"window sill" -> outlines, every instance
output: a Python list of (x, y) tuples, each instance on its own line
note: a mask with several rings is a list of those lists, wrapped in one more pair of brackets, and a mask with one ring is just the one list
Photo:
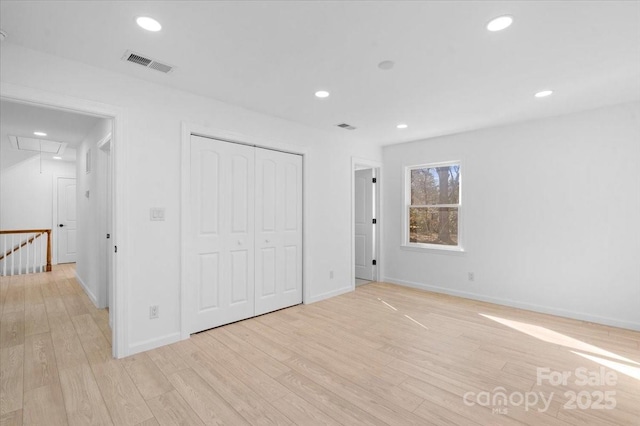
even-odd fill
[(431, 245), (405, 244), (400, 245), (401, 250), (409, 251), (413, 251), (427, 253), (436, 254), (451, 255), (458, 256), (467, 254), (464, 248), (458, 246), (454, 247)]

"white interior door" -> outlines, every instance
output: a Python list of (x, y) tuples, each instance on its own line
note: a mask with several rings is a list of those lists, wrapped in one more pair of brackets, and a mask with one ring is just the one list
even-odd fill
[(254, 199), (255, 149), (248, 146), (224, 142), (192, 135), (191, 141), (190, 188), (190, 227), (187, 231), (189, 236), (187, 251), (187, 289), (193, 310), (190, 333), (196, 332), (254, 316)]
[[(113, 258), (113, 236), (112, 224), (113, 212), (112, 179), (111, 137), (99, 145), (99, 149), (97, 153), (99, 161), (99, 165), (98, 169), (100, 176), (101, 192), (104, 194), (100, 206), (101, 212), (100, 219), (102, 222), (100, 239), (104, 243), (101, 248), (102, 257), (104, 264), (100, 266), (101, 278), (100, 280), (101, 306), (108, 307), (113, 307), (113, 282), (112, 278)], [(113, 326), (113, 309), (109, 309), (109, 325)]]
[(256, 148), (256, 231), (255, 246), (256, 260), (255, 301), (255, 315), (258, 315), (302, 303), (302, 156), (264, 149)]
[(374, 229), (373, 220), (373, 169), (366, 169), (355, 171), (355, 209), (354, 213), (355, 219), (354, 227), (355, 233), (355, 277), (367, 280), (373, 280), (373, 233)]
[(76, 180), (75, 178), (58, 178), (57, 183), (57, 217), (58, 221), (57, 226), (57, 259), (58, 263), (71, 263), (76, 262), (77, 247), (76, 244)]

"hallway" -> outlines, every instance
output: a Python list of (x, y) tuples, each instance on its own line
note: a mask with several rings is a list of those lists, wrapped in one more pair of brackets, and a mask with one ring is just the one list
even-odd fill
[[(108, 310), (97, 310), (74, 278), (75, 264), (54, 265), (52, 273), (46, 273), (0, 277), (0, 366), (1, 372), (0, 395), (2, 424), (23, 424), (20, 420), (24, 414), (24, 424), (67, 424), (64, 399), (62, 394), (84, 389), (90, 392), (85, 396), (102, 398), (95, 384), (100, 380), (109, 380), (108, 375), (101, 377), (92, 373), (88, 365), (111, 359), (111, 330), (108, 323)], [(81, 402), (78, 407), (67, 407), (70, 415), (77, 409), (83, 409)], [(105, 409), (103, 413), (108, 421), (109, 416)]]

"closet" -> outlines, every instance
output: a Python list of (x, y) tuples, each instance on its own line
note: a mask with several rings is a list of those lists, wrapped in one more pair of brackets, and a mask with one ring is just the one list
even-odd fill
[(189, 319), (189, 332), (193, 333), (301, 303), (302, 299), (302, 157), (298, 155), (202, 137), (193, 135), (190, 144), (189, 201), (185, 213), (188, 217), (185, 243), (186, 295), (190, 309), (185, 318)]

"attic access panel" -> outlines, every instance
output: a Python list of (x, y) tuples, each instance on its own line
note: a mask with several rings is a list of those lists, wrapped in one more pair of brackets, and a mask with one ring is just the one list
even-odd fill
[(9, 139), (12, 147), (17, 150), (26, 151), (47, 153), (60, 155), (64, 153), (67, 143), (33, 138), (9, 135)]

